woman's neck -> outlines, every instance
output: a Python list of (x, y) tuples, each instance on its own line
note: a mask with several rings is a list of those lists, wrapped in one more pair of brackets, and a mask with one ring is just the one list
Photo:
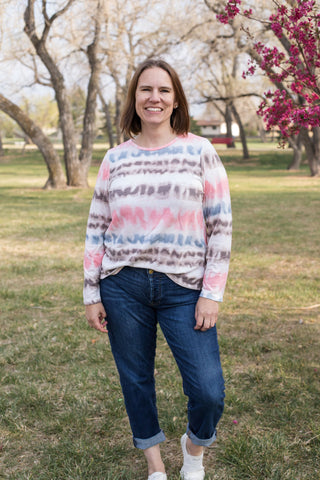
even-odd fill
[(170, 130), (148, 129), (143, 128), (141, 132), (135, 139), (135, 143), (141, 147), (150, 148), (155, 148), (160, 147), (169, 143), (177, 137), (177, 135), (170, 127)]

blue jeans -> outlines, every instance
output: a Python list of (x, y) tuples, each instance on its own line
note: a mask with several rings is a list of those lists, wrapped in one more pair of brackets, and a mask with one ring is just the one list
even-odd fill
[(188, 420), (187, 433), (195, 445), (209, 446), (216, 438), (216, 426), (223, 412), (224, 400), (224, 383), (220, 361), (216, 327), (204, 332), (194, 330), (195, 322), (195, 308), (200, 292), (180, 286), (163, 273), (141, 268), (125, 267), (119, 272), (100, 281), (101, 298), (107, 314), (109, 337), (112, 350), (119, 374), (127, 412), (132, 430), (134, 444), (137, 448), (146, 449), (165, 440), (165, 436), (159, 425), (157, 412), (154, 373), (157, 327), (158, 322), (177, 363), (182, 377), (184, 393), (188, 396)]

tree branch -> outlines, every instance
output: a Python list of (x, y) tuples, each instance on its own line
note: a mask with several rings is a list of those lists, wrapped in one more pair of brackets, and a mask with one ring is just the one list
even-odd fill
[(50, 31), (50, 29), (54, 21), (60, 16), (64, 14), (75, 0), (69, 0), (65, 6), (60, 10), (56, 11), (50, 18), (48, 15), (46, 7), (47, 7), (47, 2), (46, 0), (42, 0), (42, 14), (45, 22), (45, 26), (42, 33), (41, 40), (41, 41), (45, 42), (47, 38)]
[(210, 10), (214, 13), (219, 14), (223, 13), (224, 10), (222, 6), (220, 4), (218, 8), (216, 5), (212, 4), (207, 0), (204, 0), (205, 5), (207, 6), (209, 10)]
[(65, 6), (60, 10), (54, 13), (50, 18), (50, 23), (52, 24), (56, 19), (57, 18), (65, 13), (69, 8), (75, 0), (69, 0)]

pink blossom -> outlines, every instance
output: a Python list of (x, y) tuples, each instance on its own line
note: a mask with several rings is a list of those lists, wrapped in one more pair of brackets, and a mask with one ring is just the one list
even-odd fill
[(287, 7), (283, 6), (279, 6), (279, 14), (282, 16), (286, 15), (288, 10), (287, 11)]
[(279, 22), (275, 22), (271, 24), (271, 28), (274, 32), (278, 38), (281, 38), (283, 34), (283, 30), (282, 27)]
[(241, 4), (241, 0), (229, 0), (225, 8), (225, 12), (217, 15), (217, 18), (220, 22), (225, 24), (229, 22), (229, 20), (232, 20), (236, 15), (240, 13), (240, 8), (237, 6)]
[[(320, 17), (314, 0), (298, 0), (293, 8), (277, 4), (276, 10), (269, 18), (270, 26), (276, 37), (281, 39), (284, 34), (290, 43), (289, 51), (280, 51), (275, 47), (265, 45), (261, 42), (255, 42), (254, 48), (260, 57), (259, 66), (266, 74), (273, 83), (282, 84), (287, 88), (271, 90), (265, 93), (265, 98), (259, 106), (258, 113), (266, 121), (267, 130), (277, 126), (284, 138), (299, 131), (302, 127), (309, 128), (320, 125), (320, 82), (315, 72), (320, 68), (320, 46), (319, 37)], [(233, 19), (240, 13), (248, 17), (252, 15), (251, 9), (241, 11), (241, 2), (237, 0), (229, 0), (226, 5), (224, 13), (220, 16), (224, 24)], [(255, 63), (249, 61), (248, 68), (243, 74), (243, 78), (254, 74), (256, 70)]]

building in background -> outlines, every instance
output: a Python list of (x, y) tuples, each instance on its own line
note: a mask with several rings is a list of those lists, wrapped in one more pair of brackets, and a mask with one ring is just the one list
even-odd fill
[[(201, 136), (211, 139), (213, 137), (218, 136), (222, 136), (226, 135), (226, 123), (216, 118), (210, 119), (196, 119), (196, 123), (201, 129)], [(239, 136), (239, 127), (234, 121), (232, 124), (232, 134), (235, 138)]]

